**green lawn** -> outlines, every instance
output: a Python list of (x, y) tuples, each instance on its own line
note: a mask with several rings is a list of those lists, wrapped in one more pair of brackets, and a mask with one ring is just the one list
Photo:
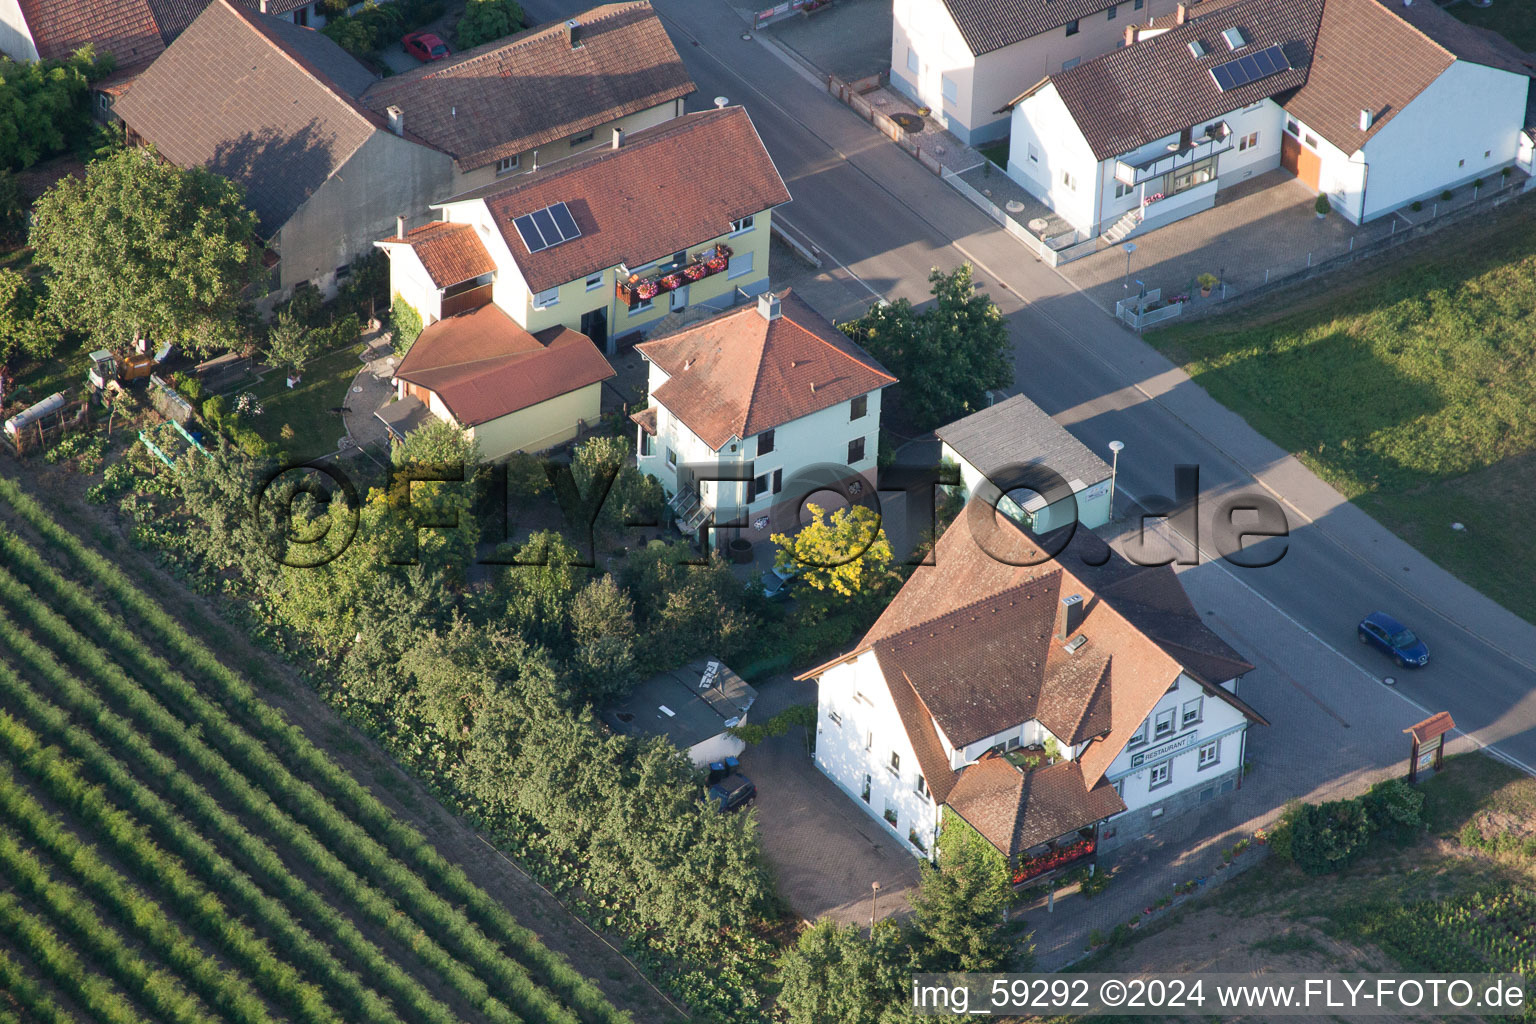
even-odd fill
[(1006, 168), (1008, 163), (1009, 143), (1006, 139), (999, 142), (976, 147), (981, 154), (992, 162), (1000, 167)]
[[(1421, 253), (1340, 282), (1334, 290), (1282, 293), (1236, 315), (1150, 332), (1148, 340), (1189, 372), (1198, 384), (1440, 565), (1523, 616), (1536, 622), (1536, 534), (1524, 520), (1523, 509), (1536, 501), (1536, 319), (1536, 206), (1524, 203), (1481, 236), (1458, 238), (1442, 233)], [(1462, 522), (1466, 531), (1451, 531), (1451, 522)]]
[(1445, 9), (1466, 23), (1498, 32), (1524, 51), (1536, 51), (1536, 6), (1526, 0), (1496, 0), (1490, 7), (1477, 7), (1464, 0)]
[[(289, 390), (283, 373), (269, 372), (263, 381), (250, 389), (261, 405), (263, 414), (248, 421), (265, 439), (280, 447), (283, 461), (304, 461), (335, 453), (338, 439), (345, 433), (341, 415), (330, 410), (346, 403), (351, 382), (364, 365), (358, 360), (363, 346), (352, 343), (319, 356), (306, 365), (300, 386)], [(283, 430), (291, 427), (291, 434)]]

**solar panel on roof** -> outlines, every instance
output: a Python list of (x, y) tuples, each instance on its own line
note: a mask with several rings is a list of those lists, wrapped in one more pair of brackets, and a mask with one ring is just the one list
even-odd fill
[(561, 202), (514, 219), (514, 224), (530, 254), (579, 237), (580, 231), (566, 204)]
[(1229, 91), (1288, 69), (1290, 65), (1281, 45), (1276, 45), (1211, 68), (1212, 76), (1221, 91)]
[(538, 252), (548, 247), (548, 243), (544, 240), (531, 215), (526, 215), (515, 218), (514, 224), (530, 254)]

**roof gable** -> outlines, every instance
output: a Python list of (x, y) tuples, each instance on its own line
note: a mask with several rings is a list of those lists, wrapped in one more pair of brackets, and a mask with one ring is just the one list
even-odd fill
[(788, 289), (780, 295), (780, 316), (770, 321), (761, 314), (756, 304), (745, 305), (636, 348), (669, 375), (651, 396), (717, 452), (733, 437), (744, 439), (896, 382), (882, 366)]
[(601, 124), (690, 95), (696, 89), (661, 23), (648, 2), (599, 6), (574, 17), (580, 24), (579, 47), (571, 47), (563, 24), (526, 32), (511, 39), (494, 42), (372, 85), (362, 100), (371, 109), (382, 114), (389, 105), (399, 107), (411, 132), (454, 157), (461, 169), (469, 171), (550, 143), (558, 143)]
[(264, 233), (274, 234), (308, 198), (380, 128), (376, 118), (357, 104), (350, 92), (372, 76), (329, 38), (280, 19), (236, 7), (227, 0), (214, 0), (113, 108), (134, 132), (155, 145), (162, 156), (183, 167), (202, 166), (244, 185), (248, 205), (258, 214)]
[(411, 230), (403, 237), (393, 237), (381, 240), (381, 246), (406, 245), (412, 249), (436, 287), (447, 288), (495, 271), (496, 265), (472, 225), (456, 222), (436, 221)]
[(1090, 825), (1126, 809), (1112, 785), (1102, 780), (1090, 788), (1079, 763), (1070, 760), (1025, 772), (999, 756), (989, 756), (964, 769), (948, 800), (948, 805), (1009, 859), (1045, 842)]
[[(570, 282), (595, 271), (626, 263), (638, 266), (729, 232), (732, 222), (789, 201), (790, 196), (746, 112), (738, 106), (684, 115), (630, 136), (621, 147), (596, 150), (518, 179), (457, 197), (449, 202), (483, 201), (531, 290), (538, 291)], [(581, 233), (578, 238), (530, 254), (515, 226), (516, 217), (565, 202)]]

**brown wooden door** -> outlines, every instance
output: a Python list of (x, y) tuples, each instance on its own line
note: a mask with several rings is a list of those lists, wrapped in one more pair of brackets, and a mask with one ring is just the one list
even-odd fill
[(1286, 133), (1282, 138), (1281, 166), (1295, 175), (1301, 182), (1314, 189), (1318, 189), (1321, 163), (1320, 157), (1303, 146), (1300, 141)]

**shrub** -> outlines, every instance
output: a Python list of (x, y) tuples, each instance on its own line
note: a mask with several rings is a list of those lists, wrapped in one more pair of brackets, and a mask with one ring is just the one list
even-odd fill
[(1326, 196), (1319, 194), (1314, 202), (1314, 208), (1319, 215), (1325, 215), (1330, 212), (1331, 206)]
[(1399, 842), (1405, 841), (1426, 826), (1424, 795), (1401, 779), (1392, 779), (1375, 784), (1363, 799), (1373, 829)]
[(1301, 805), (1292, 824), (1291, 851), (1294, 862), (1308, 874), (1322, 874), (1344, 867), (1361, 852), (1371, 835), (1371, 824), (1362, 801), (1332, 801), (1321, 805)]
[(1207, 272), (1199, 275), (1197, 279), (1201, 288), (1208, 291), (1220, 282), (1216, 275)]
[(513, 0), (468, 0), (463, 14), (456, 27), (458, 45), (462, 49), (468, 49), (510, 35), (522, 27), (524, 20), (522, 8)]
[(1423, 203), (1420, 201), (1414, 201), (1411, 205), (1412, 211), (1417, 212), (1422, 211), (1423, 207)]
[(423, 329), (422, 319), (417, 311), (396, 294), (391, 307), (391, 322), (394, 330), (393, 347), (397, 356), (404, 357), (421, 333)]
[(1440, 199), (1443, 201), (1450, 201), (1454, 196), (1452, 189), (1444, 189), (1440, 195)]
[(223, 425), (227, 415), (227, 400), (222, 396), (216, 395), (205, 400), (201, 407), (202, 416), (209, 425), (217, 429)]

